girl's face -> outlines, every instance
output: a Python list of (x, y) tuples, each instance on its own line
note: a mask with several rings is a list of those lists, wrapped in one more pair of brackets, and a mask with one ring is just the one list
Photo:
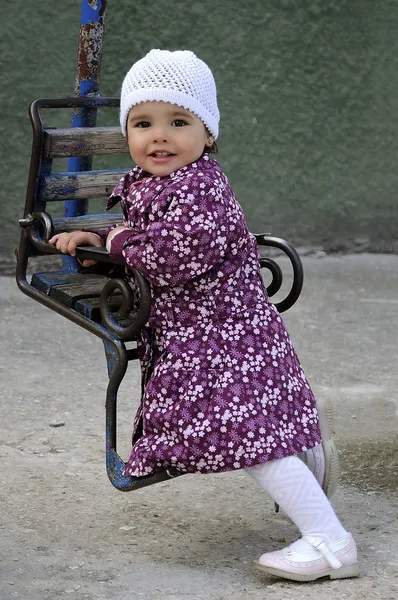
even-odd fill
[(138, 104), (130, 110), (127, 121), (127, 137), (131, 157), (138, 166), (156, 176), (163, 177), (195, 161), (201, 156), (210, 136), (201, 120), (188, 110), (167, 102), (148, 101)]

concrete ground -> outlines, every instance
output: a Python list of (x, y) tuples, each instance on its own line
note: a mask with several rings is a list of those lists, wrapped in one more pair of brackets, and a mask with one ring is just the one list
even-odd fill
[[(398, 335), (398, 256), (383, 255), (332, 256), (304, 257), (306, 279), (303, 293), (297, 305), (285, 315), (288, 326), (308, 376), (317, 394), (330, 398), (335, 406), (337, 436), (341, 453), (342, 485), (332, 501), (346, 528), (354, 533), (360, 551), (361, 575), (360, 579), (300, 584), (285, 582), (257, 573), (253, 563), (261, 553), (282, 547), (297, 536), (296, 530), (283, 514), (274, 514), (271, 500), (240, 472), (207, 476), (188, 476), (128, 494), (119, 493), (107, 481), (104, 462), (104, 399), (107, 377), (101, 341), (23, 295), (9, 276), (0, 279), (1, 326), (0, 473), (0, 599), (48, 600), (63, 599), (224, 600), (381, 598), (385, 600), (398, 598), (398, 441), (397, 437), (398, 387), (397, 351)], [(131, 424), (139, 393), (138, 365), (131, 365), (122, 389), (119, 413), (119, 451), (128, 457)]]

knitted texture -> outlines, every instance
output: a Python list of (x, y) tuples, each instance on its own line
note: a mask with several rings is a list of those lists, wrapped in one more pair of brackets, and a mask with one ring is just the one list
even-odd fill
[(120, 122), (123, 135), (126, 135), (126, 128), (128, 113), (133, 106), (146, 101), (163, 101), (178, 105), (190, 111), (200, 118), (214, 138), (218, 138), (218, 129), (220, 116), (217, 104), (216, 88), (214, 78), (208, 66), (191, 51), (172, 51), (153, 49), (148, 54), (133, 65), (125, 77), (122, 85), (120, 107)]

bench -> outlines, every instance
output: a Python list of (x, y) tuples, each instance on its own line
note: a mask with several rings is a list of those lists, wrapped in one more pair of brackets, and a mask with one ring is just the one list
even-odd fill
[[(116, 411), (118, 390), (129, 362), (138, 358), (135, 342), (148, 317), (151, 299), (149, 284), (137, 270), (131, 269), (139, 294), (135, 296), (130, 285), (123, 277), (123, 267), (112, 262), (105, 248), (77, 247), (77, 259), (95, 259), (101, 267), (102, 273), (79, 272), (76, 259), (69, 257), (63, 257), (63, 268), (34, 273), (29, 282), (26, 274), (31, 257), (58, 255), (57, 266), (59, 262), (59, 252), (46, 241), (55, 233), (88, 228), (104, 228), (113, 223), (122, 223), (122, 214), (91, 214), (86, 212), (89, 198), (107, 198), (127, 169), (92, 170), (92, 156), (128, 153), (128, 147), (118, 127), (95, 127), (97, 110), (119, 106), (119, 99), (95, 96), (59, 99), (39, 99), (30, 104), (29, 113), (33, 130), (32, 150), (24, 216), (19, 222), (22, 229), (19, 247), (16, 252), (17, 258), (16, 280), (22, 292), (102, 339), (105, 350), (109, 379), (106, 395), (106, 464), (108, 477), (113, 485), (121, 491), (130, 491), (177, 476), (179, 472), (169, 469), (144, 477), (127, 477), (123, 475), (125, 463), (117, 453)], [(300, 294), (303, 281), (303, 271), (301, 261), (296, 251), (288, 242), (267, 234), (255, 234), (259, 246), (276, 248), (289, 256), (293, 271), (293, 283), (285, 299), (275, 305), (283, 313), (295, 303)], [(64, 129), (44, 126), (42, 116), (46, 109), (66, 109), (86, 111), (93, 126)], [(273, 278), (267, 288), (270, 298), (281, 289), (283, 279), (282, 270), (273, 258), (263, 256), (260, 261), (261, 267), (269, 270)], [(53, 218), (46, 208), (54, 202), (65, 202), (65, 216)], [(55, 172), (54, 159), (73, 159), (72, 170)]]

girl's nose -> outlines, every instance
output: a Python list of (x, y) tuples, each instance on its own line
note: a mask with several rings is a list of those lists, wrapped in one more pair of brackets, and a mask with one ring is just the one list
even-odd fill
[(167, 142), (167, 136), (165, 131), (163, 128), (159, 128), (155, 129), (154, 127), (153, 132), (153, 142), (160, 143)]

